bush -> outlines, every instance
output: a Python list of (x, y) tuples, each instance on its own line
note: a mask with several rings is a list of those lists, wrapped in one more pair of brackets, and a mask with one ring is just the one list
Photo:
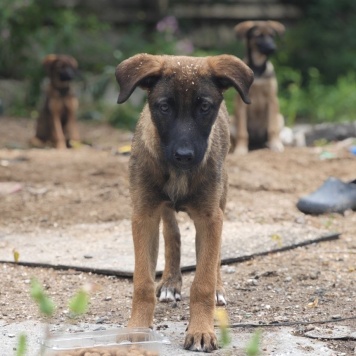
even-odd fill
[(356, 28), (354, 25), (356, 22), (356, 2), (352, 0), (282, 0), (287, 3), (292, 3), (301, 8), (302, 15), (298, 23), (288, 28), (279, 53), (278, 58), (280, 64), (287, 65), (300, 71), (302, 75), (303, 85), (309, 78), (309, 68), (318, 68), (321, 82), (329, 84), (335, 84), (340, 76), (345, 76), (351, 71), (356, 72)]
[(40, 83), (44, 75), (41, 63), (44, 56), (49, 53), (65, 53), (70, 54), (77, 58), (79, 63), (84, 63), (83, 70), (102, 70), (95, 63), (81, 60), (82, 56), (93, 57), (89, 53), (103, 53), (103, 40), (89, 41), (84, 37), (89, 35), (93, 36), (104, 30), (105, 26), (98, 22), (94, 15), (82, 17), (72, 9), (57, 7), (47, 0), (3, 0), (0, 4), (0, 35), (2, 42), (0, 54), (0, 77), (20, 79), (29, 82), (25, 106), (34, 107), (40, 94)]
[(286, 117), (287, 124), (292, 125), (297, 121), (317, 123), (326, 122), (331, 122), (352, 121), (356, 120), (356, 98), (355, 83), (356, 77), (355, 73), (350, 73), (339, 77), (334, 85), (323, 84), (319, 70), (315, 68), (310, 68), (307, 74), (307, 83), (302, 87), (302, 77), (301, 73), (288, 67), (286, 68), (280, 67), (277, 71), (280, 89), (279, 93), (281, 112)]

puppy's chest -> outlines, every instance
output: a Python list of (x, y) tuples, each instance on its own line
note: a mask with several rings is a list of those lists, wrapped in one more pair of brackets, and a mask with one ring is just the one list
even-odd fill
[(271, 86), (271, 79), (269, 78), (256, 78), (250, 89), (251, 105), (259, 104), (262, 102), (267, 102), (271, 94), (272, 87)]
[(169, 198), (173, 203), (175, 203), (182, 199), (186, 198), (189, 193), (190, 189), (190, 180), (188, 174), (181, 172), (176, 172), (173, 170), (171, 170), (168, 175), (168, 178), (163, 187), (164, 192)]

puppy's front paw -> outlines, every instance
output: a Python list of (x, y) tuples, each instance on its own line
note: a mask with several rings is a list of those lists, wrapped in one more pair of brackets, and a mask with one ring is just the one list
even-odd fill
[(278, 152), (282, 152), (284, 151), (284, 147), (283, 143), (279, 140), (268, 141), (267, 146), (273, 151)]
[(202, 352), (212, 352), (212, 351), (217, 349), (218, 347), (217, 339), (215, 333), (211, 331), (198, 331), (194, 332), (194, 331), (190, 332), (188, 328), (188, 331), (185, 339), (184, 348), (188, 350)]

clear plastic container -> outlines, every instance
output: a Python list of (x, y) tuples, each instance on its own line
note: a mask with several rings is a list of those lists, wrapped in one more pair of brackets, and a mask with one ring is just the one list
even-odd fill
[(162, 343), (170, 343), (163, 336), (148, 328), (123, 328), (121, 329), (113, 329), (101, 331), (83, 332), (63, 334), (53, 334), (48, 338), (41, 342), (41, 355), (46, 356), (129, 356), (134, 355), (141, 356), (158, 356), (161, 351)]

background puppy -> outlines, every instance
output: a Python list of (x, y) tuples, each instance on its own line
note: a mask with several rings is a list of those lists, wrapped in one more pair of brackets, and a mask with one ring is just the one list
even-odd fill
[(78, 105), (78, 101), (71, 87), (71, 81), (74, 79), (77, 67), (77, 62), (73, 57), (65, 55), (57, 55), (51, 54), (44, 57), (43, 64), (49, 78), (49, 83), (46, 92), (43, 106), (37, 121), (36, 130), (36, 135), (30, 140), (30, 144), (35, 147), (43, 147), (46, 143), (50, 142), (57, 148), (65, 148), (70, 146), (70, 141), (80, 141), (76, 120), (76, 113)]
[(231, 129), (231, 149), (232, 153), (236, 149), (237, 153), (244, 154), (250, 149), (268, 147), (275, 151), (283, 151), (284, 148), (279, 136), (280, 132), (284, 125), (284, 120), (279, 111), (279, 104), (277, 94), (277, 81), (272, 63), (267, 59), (276, 49), (276, 45), (274, 39), (276, 34), (281, 35), (284, 33), (285, 29), (281, 23), (274, 21), (246, 21), (238, 24), (235, 28), (236, 35), (241, 39), (245, 40), (246, 48), (245, 63), (253, 70), (255, 79), (250, 91), (251, 105), (245, 105), (239, 97), (236, 97), (233, 127)]
[(249, 102), (247, 94), (253, 79), (253, 73), (240, 59), (228, 55), (200, 58), (177, 56), (157, 56), (145, 54), (139, 54), (122, 62), (116, 69), (116, 77), (120, 87), (118, 103), (125, 102), (138, 85), (148, 91), (148, 103), (143, 110), (135, 131), (130, 159), (130, 189), (133, 207), (132, 218), (132, 227), (135, 255), (134, 288), (130, 327), (152, 327), (156, 297), (154, 284), (159, 240), (159, 225), (162, 218), (165, 244), (165, 270), (156, 292), (160, 301), (180, 301), (182, 279), (180, 268), (180, 233), (174, 211), (186, 211), (194, 221), (196, 232), (196, 245), (197, 267), (190, 295), (190, 318), (184, 348), (198, 351), (210, 351), (218, 347), (214, 329), (214, 304), (226, 304), (220, 274), (220, 251), (223, 216), (226, 200), (227, 179), (225, 160), (229, 147), (229, 119), (222, 93), (226, 89), (232, 86), (239, 92), (245, 103)]

